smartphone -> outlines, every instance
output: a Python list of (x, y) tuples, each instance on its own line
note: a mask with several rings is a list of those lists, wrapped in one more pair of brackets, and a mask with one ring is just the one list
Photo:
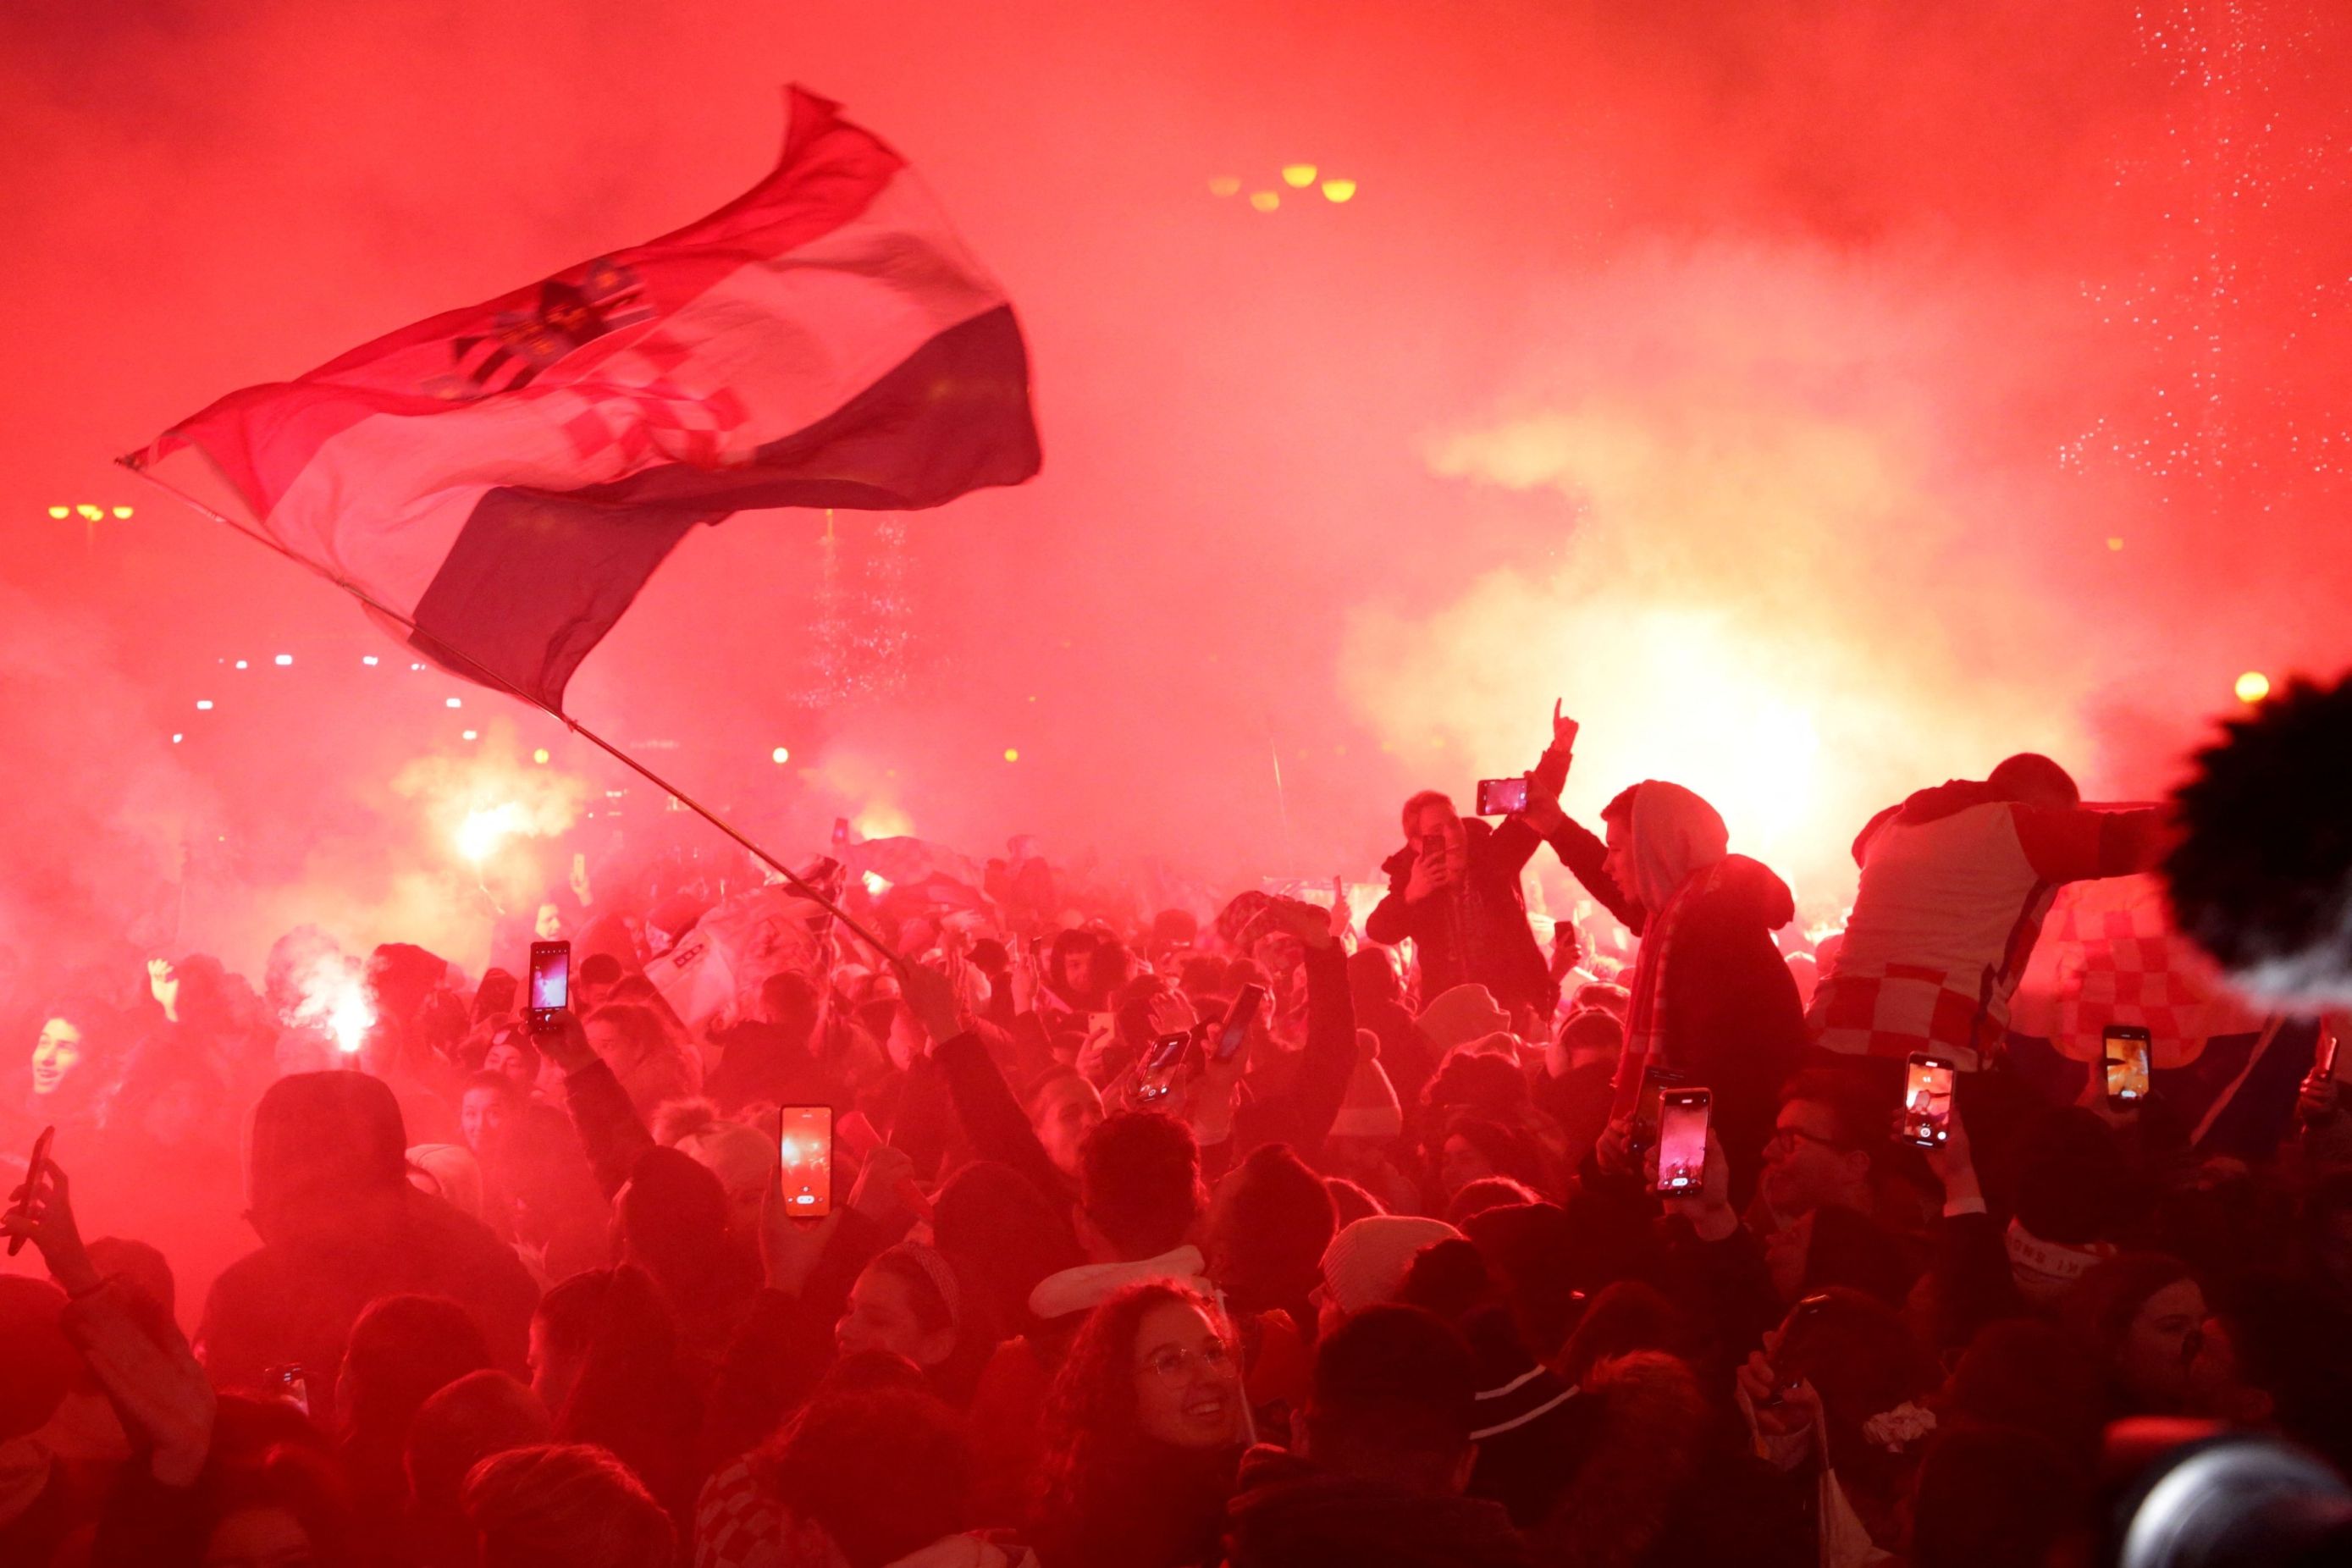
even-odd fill
[(2321, 1018), (2315, 1060), (2315, 1072), (2319, 1079), (2332, 1081), (2336, 1076), (2341, 1036), (2341, 1025), (2337, 1017), (2331, 1015)]
[[(49, 1163), (49, 1152), (57, 1131), (53, 1125), (45, 1128), (37, 1136), (27, 1164), (25, 1198), (13, 1206), (12, 1213), (29, 1214), (33, 1194), (45, 1175)], [(22, 1236), (10, 1237), (6, 1254), (12, 1258), (19, 1253), (27, 1238)]]
[(1645, 1152), (1656, 1143), (1660, 1135), (1662, 1113), (1662, 1097), (1668, 1089), (1681, 1087), (1680, 1076), (1660, 1068), (1645, 1068), (1629, 1129), (1629, 1147), (1637, 1152)]
[(833, 1112), (831, 1106), (798, 1106), (781, 1109), (778, 1139), (781, 1192), (788, 1214), (794, 1217), (822, 1217), (832, 1212), (831, 1177), (834, 1149)]
[(568, 1008), (571, 944), (567, 942), (532, 942), (530, 954), (529, 990), (526, 1021), (534, 1032), (546, 1033), (557, 1028), (557, 1015)]
[(1171, 1034), (1156, 1037), (1143, 1058), (1131, 1098), (1139, 1106), (1152, 1104), (1166, 1098), (1172, 1090), (1174, 1075), (1192, 1037), (1188, 1034)]
[(2149, 1092), (2150, 1033), (2144, 1027), (2111, 1024), (2105, 1031), (2105, 1091), (2110, 1103), (2119, 1106), (2136, 1104), (2144, 1100)]
[(1703, 1087), (1663, 1089), (1659, 1099), (1658, 1173), (1654, 1192), (1661, 1196), (1688, 1196), (1702, 1191), (1706, 1174), (1706, 1142), (1711, 1111), (1711, 1092)]
[(1910, 1054), (1905, 1088), (1902, 1127), (1905, 1139), (1922, 1148), (1940, 1148), (1948, 1140), (1952, 1103), (1955, 1067), (1950, 1061), (1923, 1053)]
[(1477, 782), (1475, 815), (1482, 816), (1512, 815), (1526, 810), (1528, 797), (1528, 782), (1525, 776), (1510, 778), (1481, 780)]
[(1213, 1059), (1220, 1064), (1228, 1061), (1242, 1049), (1268, 994), (1265, 987), (1253, 983), (1245, 984), (1236, 995), (1219, 1027), (1213, 1051)]
[(836, 817), (832, 829), (832, 843), (836, 848), (848, 845), (850, 834), (850, 820), (845, 817)]
[(264, 1374), (266, 1385), (271, 1392), (291, 1403), (307, 1416), (310, 1415), (311, 1409), (306, 1369), (299, 1363), (279, 1363), (268, 1368)]

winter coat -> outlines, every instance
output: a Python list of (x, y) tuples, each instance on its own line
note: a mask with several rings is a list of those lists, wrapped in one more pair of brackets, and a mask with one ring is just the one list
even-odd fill
[(1229, 1568), (1522, 1568), (1534, 1561), (1501, 1504), (1482, 1500), (1403, 1489), (1389, 1483), (1331, 1473), (1280, 1448), (1262, 1445), (1244, 1455), (1238, 1491), (1229, 1506)]
[(1405, 899), (1418, 851), (1411, 844), (1393, 854), (1381, 867), (1390, 878), (1390, 891), (1365, 921), (1369, 940), (1391, 946), (1410, 938), (1414, 943), (1421, 973), (1421, 995), (1431, 999), (1465, 982), (1483, 984), (1506, 1008), (1529, 1007), (1549, 1020), (1559, 994), (1528, 922), (1519, 877), (1542, 838), (1523, 818), (1511, 817), (1496, 827), (1478, 819), (1464, 819), (1467, 871), (1461, 884), (1412, 904)]

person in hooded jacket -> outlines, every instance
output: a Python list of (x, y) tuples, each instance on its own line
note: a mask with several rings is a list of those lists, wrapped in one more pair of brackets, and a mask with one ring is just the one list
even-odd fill
[(1670, 782), (1644, 781), (1619, 793), (1601, 812), (1607, 834), (1599, 866), (1591, 864), (1592, 836), (1561, 815), (1555, 799), (1531, 790), (1529, 814), (1585, 886), (1640, 937), (1624, 1045), (1619, 1058), (1612, 1117), (1631, 1116), (1646, 1071), (1658, 1070), (1713, 1090), (1712, 1124), (1733, 1164), (1735, 1196), (1742, 1203), (1751, 1190), (1772, 1125), (1780, 1086), (1801, 1065), (1808, 1041), (1797, 987), (1770, 935), (1794, 919), (1794, 899), (1784, 881), (1761, 862), (1728, 852), (1728, 832), (1717, 811), (1696, 793)]
[(368, 1303), (385, 1295), (410, 1293), (448, 1298), (470, 1312), (496, 1366), (518, 1373), (524, 1368), (529, 1322), (540, 1293), (520, 1259), (481, 1224), (409, 1184), (402, 1115), (386, 1084), (362, 1072), (330, 1071), (282, 1078), (265, 1092), (253, 1113), (248, 1163), (248, 1216), (264, 1245), (226, 1269), (211, 1289), (198, 1337), (199, 1356), (217, 1387), (260, 1389), (270, 1369), (292, 1364), (307, 1375), (312, 1416), (330, 1430), (335, 1418), (333, 1377), (352, 1325)]
[(1534, 1561), (1501, 1503), (1464, 1497), (1478, 1452), (1471, 1438), (1478, 1401), (1476, 1362), (1459, 1334), (1440, 1318), (1420, 1308), (1383, 1304), (1359, 1313), (1332, 1331), (1318, 1347), (1298, 1454), (1263, 1445), (1247, 1453), (1231, 1507), (1230, 1568), (1507, 1568)]

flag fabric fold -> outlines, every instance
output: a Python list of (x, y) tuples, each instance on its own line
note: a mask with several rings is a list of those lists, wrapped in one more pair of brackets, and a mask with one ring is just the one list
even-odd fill
[(182, 465), (207, 466), (228, 486), (257, 532), (392, 614), (416, 650), (458, 674), (561, 710), (565, 682), (687, 531), (751, 508), (914, 510), (938, 506), (976, 488), (1023, 483), (1040, 466), (1024, 348), (1010, 303), (898, 155), (824, 100), (793, 88), (784, 154), (768, 177), (729, 205), (660, 238), (600, 257), (497, 299), (412, 324), (298, 378), (230, 393), (128, 460), (170, 483)]

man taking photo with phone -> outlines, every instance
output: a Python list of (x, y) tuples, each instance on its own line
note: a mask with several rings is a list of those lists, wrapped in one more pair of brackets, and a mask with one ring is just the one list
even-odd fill
[[(1529, 926), (1519, 878), (1544, 837), (1521, 815), (1509, 816), (1498, 826), (1462, 817), (1449, 795), (1424, 790), (1407, 800), (1402, 815), (1406, 845), (1383, 863), (1391, 890), (1364, 923), (1369, 940), (1391, 946), (1410, 938), (1418, 954), (1423, 1005), (1459, 984), (1480, 984), (1510, 1015), (1523, 1037), (1542, 1038), (1558, 1001), (1558, 987)], [(1556, 703), (1553, 739), (1535, 770), (1529, 793), (1556, 795), (1567, 774), (1577, 722), (1560, 716)]]

